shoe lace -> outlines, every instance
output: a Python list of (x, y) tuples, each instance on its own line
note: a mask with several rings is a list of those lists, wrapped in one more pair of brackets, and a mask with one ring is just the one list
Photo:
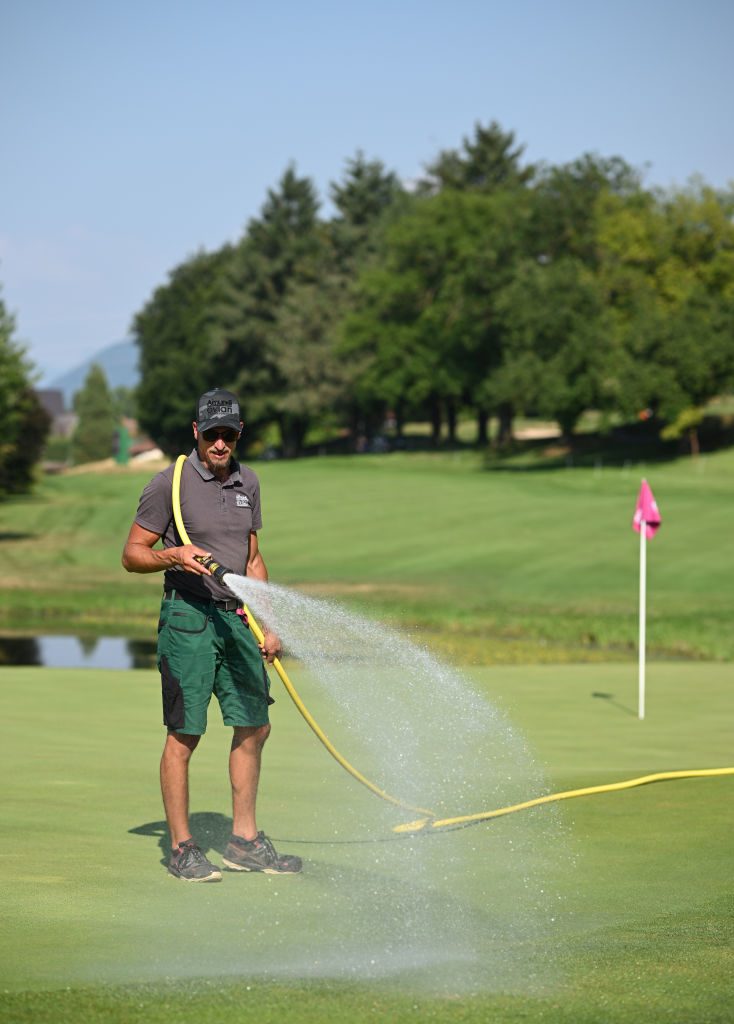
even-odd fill
[(262, 847), (266, 852), (269, 858), (276, 862), (279, 860), (278, 855), (271, 840), (261, 831), (258, 834), (258, 838)]
[(188, 841), (180, 845), (180, 858), (179, 862), (180, 866), (187, 866), (204, 863), (206, 859), (201, 849), (192, 841)]

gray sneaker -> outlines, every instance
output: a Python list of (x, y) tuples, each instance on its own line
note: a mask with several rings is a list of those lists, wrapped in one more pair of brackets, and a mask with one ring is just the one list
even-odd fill
[(222, 877), (221, 871), (207, 860), (205, 855), (192, 839), (179, 843), (178, 849), (172, 851), (167, 870), (174, 876), (190, 882), (214, 882), (221, 881)]
[(297, 873), (302, 870), (302, 859), (297, 856), (277, 854), (271, 840), (260, 830), (254, 840), (248, 841), (236, 835), (231, 836), (223, 856), (223, 863), (232, 870), (276, 874), (286, 874)]

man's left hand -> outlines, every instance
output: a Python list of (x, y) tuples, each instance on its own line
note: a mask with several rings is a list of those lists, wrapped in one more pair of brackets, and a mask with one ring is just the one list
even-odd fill
[(266, 631), (263, 638), (263, 643), (259, 645), (262, 654), (266, 661), (270, 664), (282, 653), (282, 646), (278, 636), (272, 632)]

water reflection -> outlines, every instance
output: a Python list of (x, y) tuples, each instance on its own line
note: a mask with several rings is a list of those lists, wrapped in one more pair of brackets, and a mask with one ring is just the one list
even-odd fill
[(154, 641), (139, 640), (117, 637), (73, 636), (58, 636), (32, 637), (0, 637), (0, 666), (18, 665), (69, 668), (148, 669), (156, 667), (156, 646)]
[(0, 665), (41, 665), (42, 661), (38, 638), (32, 637), (13, 637), (11, 638), (0, 638)]

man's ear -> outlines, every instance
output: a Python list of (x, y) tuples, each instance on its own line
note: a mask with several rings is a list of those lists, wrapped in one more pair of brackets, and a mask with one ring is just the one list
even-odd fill
[(197, 423), (195, 420), (192, 424), (193, 432), (194, 439), (198, 441), (198, 430)]

